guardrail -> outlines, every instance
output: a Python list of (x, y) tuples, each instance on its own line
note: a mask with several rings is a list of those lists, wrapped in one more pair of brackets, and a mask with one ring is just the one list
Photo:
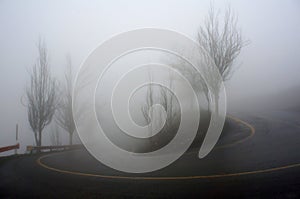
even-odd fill
[(0, 149), (0, 153), (3, 152), (15, 149), (19, 149), (20, 147), (19, 143), (15, 144), (17, 145), (13, 145), (2, 147)]
[(35, 153), (39, 151), (39, 152), (50, 151), (50, 152), (54, 151), (58, 151), (69, 150), (82, 148), (84, 146), (81, 144), (78, 144), (74, 145), (67, 145), (51, 146), (27, 146), (26, 150), (30, 153), (30, 154)]

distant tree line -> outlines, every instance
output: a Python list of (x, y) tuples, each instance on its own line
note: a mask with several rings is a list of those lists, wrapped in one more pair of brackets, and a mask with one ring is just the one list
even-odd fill
[[(37, 46), (38, 52), (38, 57), (30, 72), (30, 82), (26, 90), (28, 118), (29, 123), (34, 135), (35, 142), (37, 146), (42, 146), (42, 137), (44, 128), (55, 118), (56, 123), (69, 134), (69, 145), (73, 144), (73, 137), (75, 130), (75, 125), (72, 112), (72, 91), (73, 87), (72, 68), (72, 62), (70, 56), (67, 57), (67, 69), (64, 81), (59, 83), (51, 74), (47, 47), (44, 40), (39, 39)], [(198, 30), (197, 35), (197, 41), (200, 47), (207, 52), (222, 76), (224, 81), (229, 80), (234, 71), (234, 62), (240, 53), (243, 47), (248, 44), (248, 41), (244, 40), (240, 29), (238, 26), (238, 17), (233, 12), (229, 6), (222, 18), (217, 10), (211, 7), (205, 20)], [(141, 110), (146, 122), (149, 124), (152, 117), (149, 111), (152, 106), (157, 103), (161, 104), (164, 108), (166, 112), (166, 123), (162, 130), (167, 134), (171, 135), (178, 126), (180, 119), (180, 113), (172, 93), (167, 91), (167, 89), (161, 86), (155, 90), (150, 84), (146, 96), (145, 103)], [(179, 62), (172, 65), (185, 75), (198, 93), (204, 95), (206, 98), (209, 110), (209, 91), (203, 80), (199, 74), (185, 66), (184, 63)], [(60, 144), (57, 128), (51, 139), (54, 144)], [(173, 79), (170, 75), (170, 86), (173, 86)], [(153, 146), (159, 140), (151, 140)], [(152, 130), (150, 126), (149, 134)], [(216, 85), (216, 91), (219, 85)]]

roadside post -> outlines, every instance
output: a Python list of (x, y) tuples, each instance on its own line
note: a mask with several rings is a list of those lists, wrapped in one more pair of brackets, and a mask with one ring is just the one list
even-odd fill
[[(18, 142), (18, 124), (16, 124), (16, 145)], [(17, 148), (15, 148), (15, 155), (17, 155)]]

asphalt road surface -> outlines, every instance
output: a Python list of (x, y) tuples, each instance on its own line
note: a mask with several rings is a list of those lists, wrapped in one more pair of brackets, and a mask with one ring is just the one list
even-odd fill
[(27, 155), (0, 159), (0, 198), (201, 198), (300, 198), (300, 112), (287, 112), (281, 111), (253, 116), (247, 116), (237, 115), (242, 120), (237, 120), (231, 130), (227, 133), (223, 134), (215, 149), (204, 159), (197, 159), (197, 150), (192, 150), (171, 165), (161, 170), (149, 173), (136, 175), (119, 172), (102, 165), (84, 150), (78, 150), (36, 155)]

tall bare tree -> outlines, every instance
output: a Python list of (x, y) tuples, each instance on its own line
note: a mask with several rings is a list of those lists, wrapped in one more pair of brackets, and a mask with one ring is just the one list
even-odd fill
[(44, 128), (50, 123), (55, 112), (56, 106), (56, 83), (50, 74), (48, 53), (45, 42), (40, 39), (37, 46), (38, 50), (38, 56), (37, 60), (32, 69), (30, 76), (30, 85), (27, 89), (26, 92), (28, 104), (27, 103), (28, 111), (28, 118), (30, 126), (34, 134), (35, 141), (37, 146), (42, 146), (42, 133)]
[[(220, 16), (220, 12), (215, 10), (212, 4), (203, 25), (201, 25), (197, 33), (197, 39), (199, 46), (207, 52), (207, 56), (202, 57), (208, 65), (208, 70), (205, 70), (205, 75), (210, 82), (210, 84), (214, 90), (216, 95), (214, 100), (216, 103), (219, 99), (218, 92), (220, 88), (219, 82), (217, 82), (216, 77), (213, 77), (214, 71), (214, 67), (212, 67), (212, 63), (216, 66), (224, 81), (226, 81), (230, 79), (234, 71), (234, 62), (240, 53), (243, 47), (247, 45), (249, 42), (243, 39), (241, 30), (238, 26), (238, 18), (229, 6), (228, 7), (224, 14), (224, 16)], [(196, 70), (190, 67), (186, 63), (178, 61), (180, 62), (173, 64), (175, 68), (179, 69), (186, 77), (190, 80), (193, 87), (197, 92), (202, 94), (206, 97), (206, 101), (210, 104), (209, 91), (207, 86), (200, 74), (198, 74)], [(216, 106), (217, 112), (218, 110), (218, 106)]]
[[(173, 93), (171, 92), (166, 88), (160, 85), (159, 86), (159, 92), (157, 97), (158, 99), (159, 104), (163, 106), (163, 107), (166, 112), (166, 122), (164, 127), (162, 130), (167, 133), (169, 134), (174, 132), (177, 126), (178, 123), (179, 125), (180, 110), (175, 97)], [(173, 72), (170, 72), (168, 77), (169, 81), (169, 88), (172, 90), (174, 86), (174, 81)]]
[(199, 43), (202, 48), (208, 52), (210, 56), (213, 60), (224, 80), (228, 80), (231, 76), (233, 71), (233, 65), (234, 61), (240, 53), (242, 48), (249, 42), (243, 39), (241, 31), (238, 25), (238, 18), (229, 6), (225, 12), (224, 16), (220, 18), (219, 13), (215, 11), (214, 7), (211, 6), (203, 26), (200, 26), (197, 37)]
[[(216, 12), (213, 6), (211, 6), (203, 26), (200, 26), (197, 36), (198, 42), (201, 47), (208, 53), (210, 59), (212, 59), (214, 65), (216, 66), (224, 81), (229, 80), (233, 73), (233, 65), (235, 60), (238, 56), (243, 48), (248, 42), (243, 39), (241, 31), (238, 25), (238, 18), (229, 6), (228, 7), (223, 17), (219, 17), (219, 12)], [(218, 108), (219, 92), (220, 86), (218, 82), (213, 80), (217, 79), (214, 77), (209, 77), (212, 86), (215, 91), (215, 96), (216, 110), (218, 113)], [(207, 86), (205, 92), (208, 100), (208, 93)], [(207, 71), (209, 73), (204, 75), (214, 74), (213, 72)], [(214, 70), (212, 66), (210, 70)]]
[[(153, 136), (153, 129), (157, 129), (155, 125), (162, 126), (163, 117), (158, 112), (156, 115), (151, 107), (156, 104), (160, 104), (164, 109), (166, 114), (165, 117), (165, 124), (161, 130), (168, 140), (168, 136), (172, 136), (178, 126), (180, 118), (180, 112), (179, 108), (176, 103), (174, 95), (168, 89), (163, 86), (159, 85), (155, 86), (151, 83), (147, 88), (146, 98), (145, 103), (141, 108), (142, 113), (146, 121), (149, 126), (149, 136)], [(169, 83), (168, 87), (172, 89), (173, 85), (173, 81), (174, 81), (172, 72), (171, 71), (168, 77)], [(154, 140), (150, 137), (150, 145), (153, 146), (157, 144), (160, 140)], [(149, 74), (150, 81), (153, 81), (153, 76), (150, 71)]]
[(69, 134), (69, 144), (72, 145), (73, 143), (73, 135), (75, 130), (75, 126), (72, 109), (72, 101), (73, 103), (72, 96), (73, 83), (72, 72), (72, 64), (70, 56), (67, 56), (67, 70), (65, 74), (65, 81), (62, 86), (61, 93), (61, 97), (59, 101), (59, 106), (57, 110), (56, 118), (56, 122)]

